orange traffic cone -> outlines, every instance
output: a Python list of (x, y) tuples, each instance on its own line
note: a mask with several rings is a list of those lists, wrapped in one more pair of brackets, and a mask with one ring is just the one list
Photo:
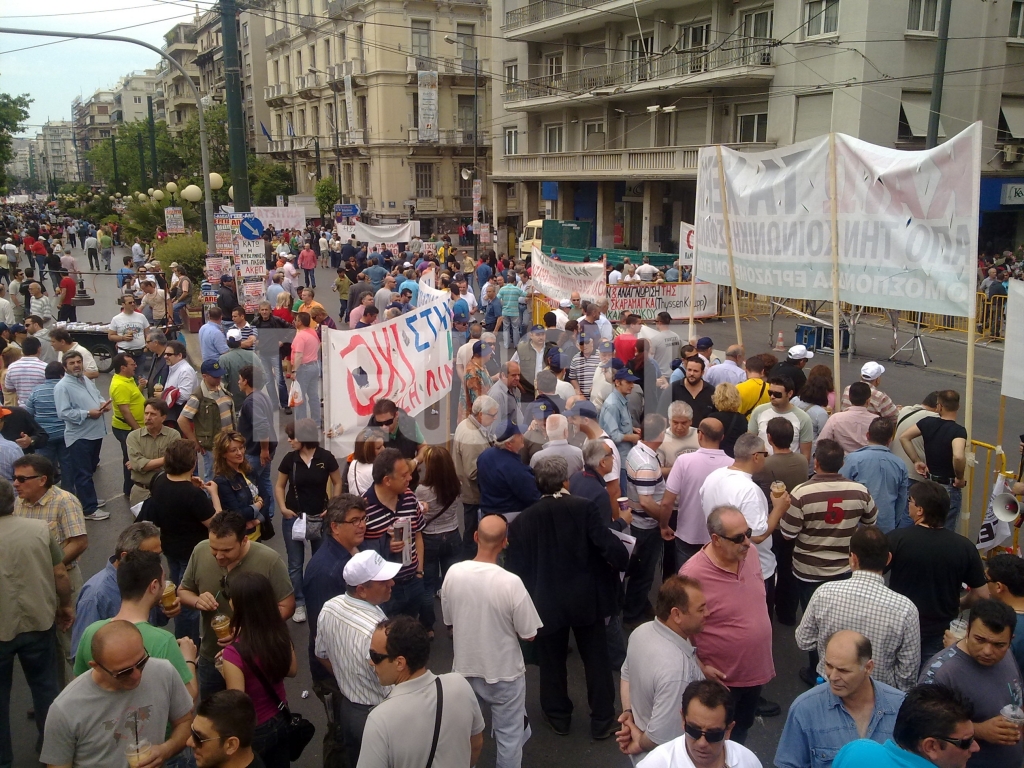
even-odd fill
[(774, 348), (775, 351), (785, 351), (786, 349), (783, 336), (783, 332), (781, 331), (777, 334), (777, 339)]

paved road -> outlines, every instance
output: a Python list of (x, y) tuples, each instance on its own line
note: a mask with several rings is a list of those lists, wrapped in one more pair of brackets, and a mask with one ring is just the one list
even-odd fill
[[(569, 657), (570, 692), (578, 710), (571, 734), (564, 737), (556, 736), (540, 719), (537, 667), (528, 667), (527, 705), (534, 732), (524, 751), (524, 766), (586, 766), (596, 768), (629, 766), (626, 758), (618, 752), (613, 740), (594, 742), (589, 737), (584, 677), (577, 653)], [(927, 392), (941, 388), (954, 388), (963, 392), (966, 348), (961, 342), (930, 338), (925, 342), (934, 360), (931, 366), (887, 364), (884, 389), (900, 404), (918, 402)], [(766, 688), (767, 697), (782, 704), (783, 715), (756, 723), (747, 742), (766, 765), (771, 765), (788, 704), (805, 689), (795, 673), (807, 658), (796, 648), (791, 628), (777, 626), (772, 647), (778, 676)], [(111, 554), (117, 534), (133, 520), (121, 495), (120, 448), (112, 438), (104, 444), (101, 463), (96, 478), (99, 495), (109, 499), (106, 509), (112, 514), (108, 521), (89, 523), (90, 546), (80, 562), (86, 577), (99, 570)], [(995, 442), (1002, 351), (999, 347), (978, 348), (975, 400), (975, 434), (978, 439)], [(16, 767), (33, 765), (34, 728), (24, 717), (31, 704), (21, 669), (16, 665), (12, 712)], [(843, 381), (853, 381), (866, 359), (885, 360), (890, 355), (891, 330), (862, 325), (858, 340), (859, 354), (852, 362), (842, 361)], [(304, 650), (300, 652), (299, 677), (287, 682), (288, 698), (294, 709), (309, 717), (322, 733), (324, 723), (323, 711), (314, 695), (303, 701), (300, 694), (311, 688)], [(117, 312), (114, 278), (100, 275), (89, 289), (97, 298), (96, 306), (79, 309), (80, 320), (105, 322)], [(1007, 443), (1013, 446), (1009, 462), (1017, 464), (1015, 435), (1024, 431), (1024, 404), (1012, 401), (1007, 410)], [(453, 650), (445, 632), (438, 631), (430, 662), (433, 672), (449, 671)], [(750, 353), (767, 348), (768, 328), (764, 321), (743, 321), (744, 337)], [(329, 290), (334, 275), (329, 270), (319, 269), (317, 299), (336, 317), (338, 308), (337, 296)], [(700, 332), (712, 337), (720, 349), (736, 340), (731, 322), (705, 322)], [(317, 737), (297, 764), (313, 767), (321, 762)], [(306, 649), (307, 626), (289, 623), (296, 649)], [(494, 766), (493, 740), (486, 739), (480, 766)], [(791, 343), (796, 320), (777, 323), (776, 330), (784, 330), (787, 343)], [(284, 546), (280, 535), (270, 543), (284, 558)], [(98, 383), (103, 391), (109, 383), (109, 376), (103, 375)]]

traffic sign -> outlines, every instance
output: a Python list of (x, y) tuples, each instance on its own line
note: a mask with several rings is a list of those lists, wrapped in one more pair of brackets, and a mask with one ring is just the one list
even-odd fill
[(261, 238), (264, 232), (264, 225), (258, 218), (252, 217), (247, 217), (242, 220), (239, 225), (239, 232), (246, 240), (257, 240)]
[(334, 212), (339, 214), (343, 212), (344, 208), (344, 205), (340, 204), (335, 204), (333, 207)]
[(341, 215), (348, 217), (354, 217), (359, 215), (360, 209), (358, 205), (352, 204), (342, 204), (335, 209), (340, 208)]

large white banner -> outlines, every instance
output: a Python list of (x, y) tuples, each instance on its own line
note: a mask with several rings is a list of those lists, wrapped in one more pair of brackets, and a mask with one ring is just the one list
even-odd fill
[(354, 233), (357, 240), (364, 243), (377, 244), (409, 242), (414, 234), (413, 222), (406, 222), (401, 224), (387, 225), (371, 225), (358, 221), (352, 226), (338, 229), (350, 230)]
[[(1014, 279), (1010, 279), (1006, 307), (1006, 317), (1003, 325), (1005, 336), (1004, 350), (1020, 351), (1024, 342), (1024, 282)], [(1003, 354), (1003, 363), (1001, 387), (1001, 395), (1024, 401), (1024, 357), (1011, 352)]]
[(266, 228), (272, 226), (279, 232), (284, 229), (294, 230), (304, 228), (306, 223), (305, 210), (303, 206), (291, 206), (283, 207), (270, 206), (266, 207), (253, 207), (252, 212)]
[[(842, 134), (835, 134), (835, 157), (830, 159), (828, 135), (762, 153), (742, 153), (721, 147), (737, 289), (779, 297), (830, 301), (832, 261), (830, 167), (834, 162), (838, 209), (840, 298), (846, 303), (968, 317), (974, 304), (980, 184), (981, 122), (933, 149), (910, 152), (879, 147)], [(717, 146), (700, 149), (696, 200), (697, 272), (702, 278), (720, 284), (730, 283)]]
[(418, 140), (425, 142), (438, 142), (438, 71), (418, 71)]
[[(690, 283), (642, 283), (622, 283), (606, 287), (609, 300), (608, 320), (618, 320), (623, 314), (630, 313), (637, 314), (647, 321), (653, 321), (659, 312), (666, 311), (676, 320), (684, 320), (689, 318)], [(718, 316), (718, 286), (707, 282), (698, 282), (694, 288), (694, 318), (708, 318)]]
[(531, 253), (532, 279), (534, 289), (547, 296), (556, 300), (569, 299), (572, 292), (577, 291), (584, 300), (597, 301), (605, 297), (605, 265), (602, 261), (586, 263), (556, 261), (544, 255), (542, 251), (534, 246)]
[(324, 366), (325, 422), (330, 433), (344, 444), (350, 443), (356, 432), (367, 424), (375, 402), (386, 397), (411, 416), (415, 416), (447, 394), (452, 383), (451, 311), (447, 301), (448, 293), (420, 284), (418, 308), (394, 319), (357, 330), (335, 330), (324, 328)]
[(347, 126), (347, 143), (351, 144), (355, 143), (354, 136), (357, 129), (356, 120), (356, 108), (352, 77), (351, 75), (345, 75), (344, 80), (345, 102)]

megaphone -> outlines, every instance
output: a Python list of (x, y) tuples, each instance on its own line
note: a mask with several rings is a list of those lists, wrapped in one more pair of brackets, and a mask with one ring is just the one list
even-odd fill
[(1012, 523), (1016, 522), (1021, 513), (1021, 504), (1013, 494), (1009, 493), (1003, 493), (996, 496), (993, 500), (992, 504), (994, 513), (998, 520), (1008, 523)]

